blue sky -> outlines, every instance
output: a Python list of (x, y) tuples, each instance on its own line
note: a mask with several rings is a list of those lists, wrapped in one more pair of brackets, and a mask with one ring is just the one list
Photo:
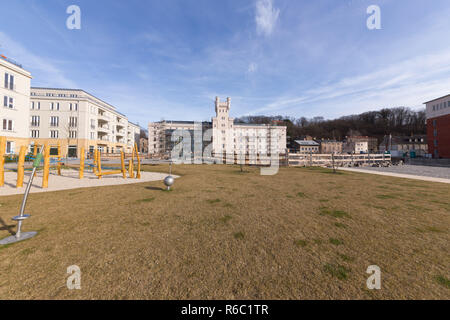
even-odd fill
[[(147, 122), (165, 119), (190, 120), (209, 120), (214, 113), (213, 102), (215, 96), (232, 98), (231, 116), (254, 115), (320, 116), (330, 118), (388, 107), (403, 106), (422, 108), (422, 102), (450, 93), (450, 2), (446, 0), (421, 1), (415, 0), (368, 1), (364, 0), (219, 0), (154, 0), (102, 1), (28, 0), (12, 1), (0, 0), (0, 52), (22, 63), (33, 75), (32, 86), (81, 88), (114, 105), (133, 121), (145, 126)], [(73, 3), (81, 8), (81, 30), (66, 29), (66, 8)], [(373, 3), (381, 8), (381, 30), (370, 30), (366, 27), (367, 7)]]

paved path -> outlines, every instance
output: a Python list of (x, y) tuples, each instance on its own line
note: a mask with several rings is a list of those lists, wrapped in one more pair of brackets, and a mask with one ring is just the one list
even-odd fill
[(348, 171), (355, 172), (373, 174), (388, 176), (418, 180), (445, 183), (450, 184), (450, 179), (434, 177), (418, 175), (407, 174), (401, 173), (390, 172), (382, 170), (383, 169), (388, 169), (390, 168), (375, 168), (377, 169), (382, 169), (380, 170), (373, 170), (374, 168), (366, 168), (362, 169), (356, 168), (339, 168), (338, 170)]
[[(132, 179), (130, 178), (124, 179), (121, 174), (105, 176), (99, 179), (91, 172), (85, 172), (84, 177), (81, 181), (78, 177), (78, 171), (72, 170), (62, 170), (62, 175), (58, 176), (55, 171), (52, 170), (49, 177), (49, 186), (46, 190), (41, 188), (42, 182), (42, 171), (40, 171), (34, 179), (30, 193), (48, 192), (52, 191), (65, 190), (80, 188), (94, 187), (129, 184), (163, 180), (168, 175), (167, 173), (141, 172), (141, 179)], [(31, 172), (25, 172), (24, 184), (24, 188), (16, 188), (17, 173), (11, 172), (5, 172), (5, 185), (0, 188), (0, 196), (19, 194), (23, 194), (31, 173)], [(161, 183), (161, 188), (165, 187), (162, 182)], [(176, 178), (179, 176), (172, 175)]]

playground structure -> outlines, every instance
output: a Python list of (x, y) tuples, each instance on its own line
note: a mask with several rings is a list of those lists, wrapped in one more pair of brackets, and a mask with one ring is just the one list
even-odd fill
[[(62, 167), (78, 170), (79, 172), (78, 178), (83, 180), (86, 167), (90, 167), (98, 179), (102, 179), (104, 176), (120, 174), (124, 179), (128, 178), (132, 178), (141, 179), (141, 160), (138, 151), (137, 143), (135, 145), (131, 157), (128, 161), (128, 170), (126, 166), (125, 152), (121, 151), (120, 158), (120, 168), (102, 166), (102, 156), (100, 150), (94, 150), (92, 164), (86, 161), (85, 149), (81, 148), (80, 159), (72, 159), (75, 161), (79, 160), (79, 164), (69, 164), (67, 160), (62, 158), (61, 153), (61, 146), (59, 142), (56, 147), (57, 153), (51, 156), (51, 145), (45, 144), (44, 146), (32, 145), (32, 156), (26, 156), (27, 150), (27, 146), (22, 146), (19, 152), (17, 164), (17, 175), (16, 188), (23, 187), (24, 176), (26, 170), (33, 170), (33, 177), (35, 177), (43, 160), (42, 173), (42, 189), (48, 188), (50, 169), (56, 169), (56, 174), (61, 176)], [(6, 137), (0, 137), (0, 187), (4, 186), (5, 180), (5, 159)], [(32, 166), (26, 165), (26, 161), (34, 160)], [(36, 163), (36, 159), (39, 159), (39, 163)], [(135, 170), (135, 160), (137, 161)]]

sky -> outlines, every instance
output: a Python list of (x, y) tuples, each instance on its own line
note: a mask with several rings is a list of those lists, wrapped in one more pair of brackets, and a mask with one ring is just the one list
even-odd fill
[[(424, 102), (450, 93), (450, 1), (446, 0), (314, 0), (126, 0), (67, 1), (63, 0), (0, 0), (0, 53), (16, 60), (33, 75), (32, 86), (82, 89), (115, 106), (132, 121), (145, 127), (149, 121), (170, 120), (210, 120), (214, 115), (214, 100), (217, 95), (222, 99), (231, 98), (231, 116), (260, 115), (280, 115), (298, 118), (321, 116), (327, 119), (389, 107), (405, 106), (415, 109), (423, 108)], [(70, 15), (66, 11), (70, 5), (78, 5), (81, 12), (81, 29), (67, 29), (66, 22)], [(379, 5), (381, 28), (370, 30), (367, 26), (369, 5)]]

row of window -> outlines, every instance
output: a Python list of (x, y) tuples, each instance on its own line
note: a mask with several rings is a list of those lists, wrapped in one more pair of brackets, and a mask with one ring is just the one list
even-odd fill
[[(57, 130), (50, 130), (49, 134), (49, 138), (55, 138), (53, 139), (59, 138), (59, 131)], [(30, 137), (33, 138), (40, 138), (40, 131), (38, 130), (31, 130), (30, 133)], [(69, 131), (69, 138), (74, 139), (78, 138), (77, 137), (77, 131)]]
[[(31, 116), (31, 126), (37, 127), (40, 126), (40, 116)], [(50, 126), (53, 127), (58, 127), (59, 125), (59, 117), (57, 116), (51, 116), (50, 119)], [(69, 122), (68, 120), (69, 127), (77, 127), (78, 122), (78, 118), (76, 117), (69, 117)]]
[(432, 106), (432, 110), (435, 111), (440, 110), (445, 108), (450, 107), (450, 101), (446, 102), (439, 103), (437, 104)]
[[(60, 111), (60, 103), (58, 102), (50, 102), (49, 106), (51, 111)], [(33, 110), (41, 110), (41, 103), (32, 101), (31, 104), (30, 109)], [(69, 103), (68, 106), (68, 111), (78, 111), (78, 104), (76, 103)]]

